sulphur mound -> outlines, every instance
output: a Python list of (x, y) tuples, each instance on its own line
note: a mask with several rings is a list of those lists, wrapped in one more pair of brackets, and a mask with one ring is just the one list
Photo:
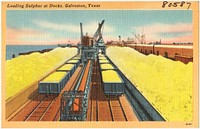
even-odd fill
[(36, 52), (29, 55), (23, 55), (18, 57), (11, 60), (6, 61), (6, 98), (7, 100), (10, 96), (11, 97), (25, 88), (29, 86), (33, 83), (39, 80), (48, 74), (48, 73), (61, 65), (76, 54), (78, 49), (74, 48), (57, 48), (49, 52), (42, 54)]
[(127, 77), (145, 97), (157, 110), (167, 121), (192, 121), (192, 94), (193, 62), (186, 65), (181, 62), (177, 61), (173, 61), (165, 58), (161, 56), (151, 55), (146, 56), (138, 52), (131, 48), (123, 47), (109, 47), (107, 50), (107, 54), (109, 57)]

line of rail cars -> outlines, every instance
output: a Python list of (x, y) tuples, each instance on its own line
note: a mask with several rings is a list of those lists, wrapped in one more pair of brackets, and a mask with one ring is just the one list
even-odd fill
[(118, 69), (112, 65), (112, 64), (107, 58), (107, 56), (101, 54), (98, 58), (99, 58), (100, 70), (102, 72), (100, 72), (102, 80), (103, 86), (103, 88), (105, 95), (111, 95), (118, 96), (124, 94), (125, 91), (124, 90), (125, 84), (123, 80), (116, 70)]
[(39, 93), (52, 94), (57, 94), (61, 92), (61, 91), (69, 80), (72, 75), (80, 63), (80, 59), (79, 58), (78, 60), (79, 56), (76, 56), (74, 57), (69, 60), (63, 65), (55, 71), (49, 75), (39, 82), (39, 86), (38, 87)]

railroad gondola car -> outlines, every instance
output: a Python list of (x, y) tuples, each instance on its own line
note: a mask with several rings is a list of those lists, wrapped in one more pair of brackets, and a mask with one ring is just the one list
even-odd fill
[(101, 64), (110, 63), (107, 59), (103, 60), (99, 60), (100, 65)]
[(103, 70), (101, 71), (102, 79), (103, 87), (105, 95), (111, 95), (118, 96), (124, 94), (125, 88), (124, 89), (125, 85), (125, 84), (123, 80), (117, 72), (118, 71), (112, 70)]
[(109, 64), (100, 64), (100, 68), (101, 72), (103, 70), (112, 70), (116, 69), (112, 64), (108, 63)]
[(55, 72), (51, 74), (41, 81), (39, 83), (39, 88), (38, 86), (39, 92), (40, 93), (53, 94), (57, 94), (60, 93), (63, 88), (66, 84), (70, 77), (70, 76), (69, 72)]
[(75, 64), (76, 69), (80, 63), (80, 60), (76, 60), (72, 59), (68, 61), (64, 64)]
[(76, 69), (76, 64), (64, 64), (64, 65), (55, 71), (60, 72), (69, 72), (70, 76), (72, 76), (72, 75)]

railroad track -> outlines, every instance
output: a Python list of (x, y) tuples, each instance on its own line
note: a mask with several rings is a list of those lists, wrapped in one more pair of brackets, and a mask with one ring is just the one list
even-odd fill
[[(55, 95), (45, 95), (37, 94), (33, 99), (32, 101), (31, 101), (15, 115), (8, 121), (29, 121), (33, 120), (35, 121), (39, 121), (40, 119), (47, 109), (52, 103), (56, 97)], [(40, 117), (39, 115), (40, 113)]]
[(44, 115), (51, 105), (56, 98), (56, 95), (51, 95), (47, 96), (43, 101), (42, 99), (41, 103), (28, 115), (24, 121), (40, 121)]
[(106, 97), (103, 91), (103, 88), (101, 80), (100, 70), (98, 62), (94, 62), (93, 67), (92, 79), (91, 84), (91, 89), (89, 103), (87, 117), (87, 121), (138, 121), (138, 120), (131, 107), (125, 96), (115, 97)]
[(121, 102), (120, 102), (118, 97), (112, 97), (108, 99), (110, 110), (112, 115), (110, 116), (112, 116), (112, 120), (115, 121), (127, 121), (126, 114), (125, 115), (124, 110), (122, 106), (121, 107)]
[(113, 122), (114, 121), (138, 121), (138, 118), (137, 117), (130, 106), (129, 102), (128, 102), (126, 97), (124, 96), (120, 96), (116, 97), (112, 97), (108, 99), (110, 109)]
[(17, 113), (11, 118), (10, 117), (9, 121), (24, 121), (35, 108), (46, 98), (45, 95), (41, 95), (37, 93), (29, 103), (25, 106)]

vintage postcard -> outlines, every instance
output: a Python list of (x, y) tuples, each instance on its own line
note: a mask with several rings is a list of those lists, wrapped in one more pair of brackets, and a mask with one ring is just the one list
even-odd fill
[(148, 1), (130, 1), (124, 2), (120, 1), (88, 2), (83, 1), (49, 2), (4, 2), (2, 3), (2, 123), (2, 127), (18, 128), (34, 128), (39, 127), (52, 128), (101, 128), (99, 127), (108, 128), (159, 127), (183, 127), (190, 128), (199, 126), (199, 100), (198, 96), (199, 60), (199, 2), (185, 1), (160, 1), (154, 2)]

